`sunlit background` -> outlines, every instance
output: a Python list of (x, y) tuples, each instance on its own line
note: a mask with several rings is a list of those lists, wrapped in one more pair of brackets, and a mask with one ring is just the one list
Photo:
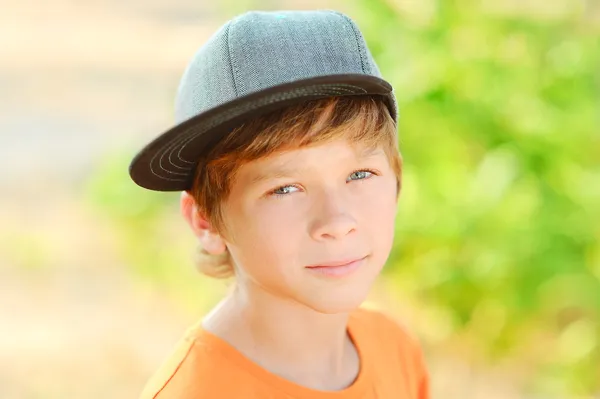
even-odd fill
[(595, 0), (409, 0), (299, 1), (105, 0), (36, 2), (23, 0), (3, 2), (0, 17), (0, 380), (0, 398), (134, 398), (189, 325), (203, 315), (225, 291), (226, 283), (201, 277), (192, 266), (194, 239), (178, 213), (178, 194), (144, 191), (129, 180), (126, 167), (137, 149), (172, 124), (175, 90), (184, 67), (198, 47), (225, 21), (249, 9), (335, 8), (348, 14), (359, 24), (384, 76), (393, 84), (401, 107), (400, 142), (405, 161), (403, 192), (399, 206), (396, 246), (367, 306), (382, 308), (399, 318), (421, 339), (430, 370), (433, 398), (600, 398), (600, 2)]

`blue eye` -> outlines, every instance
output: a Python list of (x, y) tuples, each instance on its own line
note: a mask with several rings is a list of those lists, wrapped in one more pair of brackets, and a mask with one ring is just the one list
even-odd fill
[(271, 192), (273, 195), (280, 196), (286, 195), (291, 193), (295, 191), (292, 190), (298, 190), (298, 188), (292, 185), (287, 185), (289, 186), (283, 186), (276, 189)]
[(374, 173), (367, 170), (360, 170), (354, 172), (348, 177), (347, 181), (358, 180), (362, 180), (371, 177)]

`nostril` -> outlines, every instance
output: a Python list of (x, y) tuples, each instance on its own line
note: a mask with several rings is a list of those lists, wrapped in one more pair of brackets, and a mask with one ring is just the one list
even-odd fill
[(356, 231), (356, 226), (354, 222), (347, 220), (345, 221), (341, 221), (326, 223), (322, 224), (319, 228), (316, 229), (315, 235), (322, 239), (337, 239), (342, 238)]

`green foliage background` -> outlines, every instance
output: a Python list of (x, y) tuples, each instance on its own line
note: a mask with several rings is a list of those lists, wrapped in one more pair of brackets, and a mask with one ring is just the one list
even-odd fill
[[(356, 0), (341, 7), (360, 25), (384, 76), (393, 83), (400, 105), (400, 143), (406, 165), (397, 228), (397, 242), (384, 274), (388, 285), (419, 305), (418, 311), (426, 315), (419, 327), (432, 347), (463, 344), (465, 358), (487, 364), (508, 360), (525, 373), (524, 391), (566, 397), (600, 392), (600, 109), (600, 9), (595, 2), (559, 2), (527, 7), (528, 2), (423, 1), (415, 2)], [(198, 283), (189, 267), (173, 267), (178, 263), (188, 263), (193, 242), (180, 239), (181, 225), (174, 225), (178, 197), (168, 194), (143, 192), (127, 179), (126, 170), (131, 153), (126, 152), (104, 162), (90, 181), (87, 193), (90, 203), (109, 217), (123, 240), (122, 254), (140, 275), (169, 286), (185, 300), (194, 297)], [(228, 16), (252, 8), (266, 8), (264, 2), (223, 3)], [(204, 284), (208, 294), (217, 295), (213, 284)]]
[(527, 360), (533, 368), (532, 390), (578, 394), (600, 389), (600, 204), (599, 69), (598, 25), (586, 9), (569, 9), (555, 17), (543, 16), (544, 8), (535, 13), (488, 11), (478, 2), (466, 1), (430, 3), (414, 14), (403, 13), (385, 1), (361, 1), (356, 4), (368, 41), (382, 65), (382, 71), (394, 84), (401, 104), (401, 147), (406, 159), (406, 178), (398, 225), (398, 247), (390, 263), (388, 277), (435, 308), (447, 336), (457, 334), (477, 345), (488, 359), (511, 354)]

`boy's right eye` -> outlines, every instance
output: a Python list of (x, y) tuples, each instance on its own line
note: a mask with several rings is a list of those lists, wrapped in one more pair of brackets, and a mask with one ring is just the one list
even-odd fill
[(282, 186), (271, 191), (270, 194), (277, 196), (285, 196), (295, 191), (293, 190), (299, 190), (296, 186), (292, 185), (285, 185), (287, 186)]

